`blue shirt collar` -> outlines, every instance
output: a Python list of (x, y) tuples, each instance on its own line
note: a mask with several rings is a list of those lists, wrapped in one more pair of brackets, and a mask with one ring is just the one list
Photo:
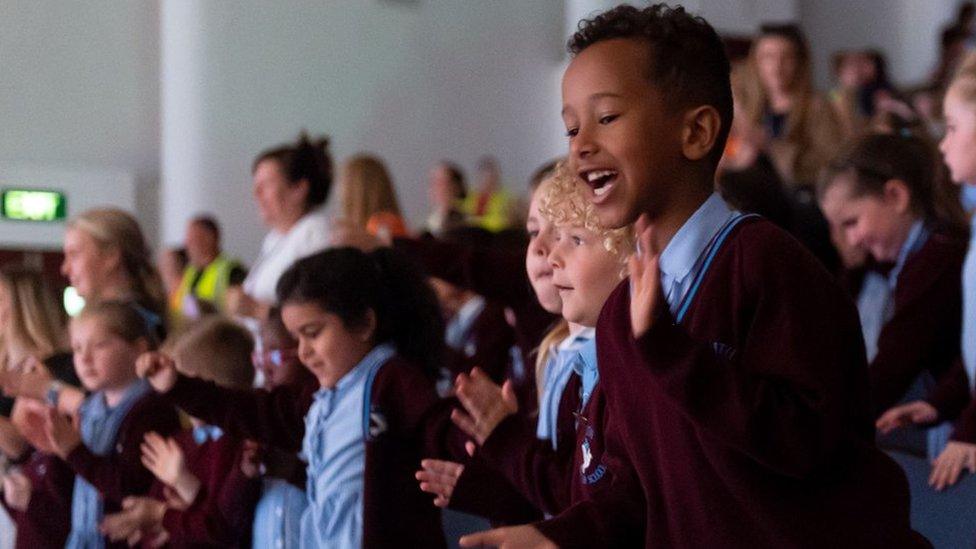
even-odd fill
[(580, 360), (574, 361), (573, 366), (576, 373), (582, 377), (587, 372), (593, 372), (597, 371), (597, 355), (596, 338), (591, 338), (580, 346), (578, 352)]
[(313, 394), (316, 400), (324, 398), (332, 392), (339, 393), (343, 393), (350, 387), (354, 386), (359, 382), (367, 375), (374, 365), (379, 365), (384, 363), (392, 357), (396, 352), (395, 347), (389, 343), (385, 343), (376, 346), (351, 370), (344, 375), (336, 384), (334, 388), (321, 388)]
[(891, 288), (895, 287), (900, 272), (909, 258), (924, 245), (928, 237), (928, 232), (925, 227), (923, 222), (919, 220), (912, 225), (907, 237), (900, 250), (894, 267), (888, 274), (888, 281)]
[(713, 193), (679, 229), (661, 254), (659, 266), (663, 274), (675, 280), (680, 281), (686, 277), (693, 267), (696, 261), (713, 237), (728, 220), (733, 212), (717, 193)]

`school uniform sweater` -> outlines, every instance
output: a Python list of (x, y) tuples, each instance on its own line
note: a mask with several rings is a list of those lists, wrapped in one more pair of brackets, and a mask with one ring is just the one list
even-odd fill
[(20, 468), (21, 472), (30, 480), (32, 492), (27, 508), (21, 511), (10, 508), (1, 497), (0, 499), (17, 528), (16, 534), (15, 549), (54, 549), (63, 547), (70, 531), (71, 511), (71, 499), (74, 482), (74, 473), (66, 464), (55, 456), (34, 450)]
[(515, 318), (514, 330), (516, 343), (521, 351), (522, 363), (527, 368), (522, 380), (515, 380), (515, 388), (519, 398), (520, 409), (527, 414), (536, 409), (538, 403), (534, 377), (532, 370), (536, 349), (546, 333), (558, 318), (540, 306), (525, 270), (525, 249), (467, 246), (430, 239), (394, 239), (394, 246), (420, 264), (429, 275), (468, 289), (501, 306), (510, 308)]
[(618, 546), (672, 547), (925, 546), (925, 541), (910, 529), (908, 485), (899, 467), (875, 447), (863, 345), (854, 306), (825, 270), (797, 242), (767, 221), (750, 219), (740, 222), (717, 252), (679, 326), (664, 295), (659, 293), (654, 325), (636, 341), (632, 335), (628, 283), (622, 283), (605, 304), (597, 328), (600, 387), (606, 398), (606, 456), (612, 484), (555, 518), (537, 525), (544, 535), (563, 547)]
[(504, 307), (476, 296), (472, 305), (482, 304), (474, 318), (456, 318), (448, 322), (444, 364), (452, 384), (456, 376), (461, 373), (467, 373), (476, 366), (486, 373), (494, 382), (500, 384), (510, 376), (511, 355), (510, 350), (515, 343), (514, 331), (505, 318)]
[[(168, 509), (164, 515), (162, 525), (169, 535), (168, 544), (173, 547), (249, 547), (251, 526), (254, 510), (261, 488), (260, 480), (248, 478), (241, 469), (242, 441), (227, 435), (221, 435), (210, 426), (181, 432), (174, 437), (184, 454), (184, 462), (189, 470), (202, 483), (197, 496), (186, 510)], [(149, 496), (165, 502), (165, 484), (157, 480), (150, 491)]]
[[(419, 489), (414, 474), (422, 457), (457, 459), (455, 453), (448, 452), (442, 444), (451, 438), (445, 432), (451, 430), (449, 415), (450, 401), (438, 400), (431, 383), (418, 368), (395, 355), (383, 363), (372, 382), (370, 394), (370, 436), (365, 442), (365, 458), (362, 493), (363, 547), (443, 547), (445, 543), (438, 509), (430, 504), (430, 498)], [(272, 391), (238, 391), (222, 388), (202, 380), (180, 376), (175, 386), (163, 396), (193, 416), (220, 427), (230, 434), (293, 451), (300, 450), (305, 434), (305, 418), (317, 394), (306, 388), (281, 387)], [(360, 407), (350, 413), (364, 414)]]
[(877, 343), (877, 354), (869, 366), (869, 375), (873, 408), (876, 417), (899, 402), (919, 375), (928, 370), (937, 381), (945, 376), (959, 356), (960, 350), (961, 310), (962, 296), (959, 282), (966, 251), (966, 242), (940, 233), (933, 233), (917, 252), (909, 256), (898, 276), (893, 295), (894, 310), (891, 318), (882, 327)]

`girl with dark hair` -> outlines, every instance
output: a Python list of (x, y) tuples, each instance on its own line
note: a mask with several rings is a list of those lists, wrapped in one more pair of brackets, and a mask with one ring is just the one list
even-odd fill
[(256, 157), (252, 167), (254, 197), (263, 221), (270, 231), (263, 241), (260, 254), (245, 280), (241, 291), (228, 292), (227, 307), (230, 312), (243, 316), (264, 318), (270, 305), (275, 301), (275, 288), (280, 275), (296, 260), (324, 249), (329, 244), (329, 223), (324, 211), (333, 179), (332, 160), (328, 151), (328, 138), (312, 139), (303, 132), (295, 144), (283, 145), (263, 152)]
[(307, 460), (307, 507), (302, 517), (301, 547), (374, 547), (403, 546), (436, 547), (445, 545), (438, 513), (414, 482), (414, 470), (421, 457), (444, 455), (441, 444), (449, 439), (447, 405), (435, 396), (433, 381), (441, 356), (443, 325), (433, 293), (419, 273), (390, 249), (366, 253), (349, 248), (334, 248), (301, 260), (283, 274), (276, 289), (286, 327), (298, 340), (299, 359), (318, 379), (319, 389), (276, 388), (271, 391), (232, 391), (201, 380), (179, 375), (171, 358), (151, 353), (140, 359), (139, 372), (160, 392), (189, 413), (234, 434), (286, 450), (301, 450)]
[(846, 244), (862, 249), (870, 258), (868, 268), (856, 297), (867, 354), (875, 417), (901, 401), (914, 383), (930, 387), (945, 375), (959, 355), (959, 337), (961, 326), (961, 290), (959, 282), (966, 249), (964, 222), (956, 202), (956, 212), (948, 213), (940, 206), (942, 180), (934, 145), (920, 138), (878, 134), (867, 136), (857, 141), (833, 161), (820, 188), (820, 203), (829, 221)]

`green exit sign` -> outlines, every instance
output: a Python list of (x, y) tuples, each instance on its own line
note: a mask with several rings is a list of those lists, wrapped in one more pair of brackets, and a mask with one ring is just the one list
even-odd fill
[(29, 189), (5, 189), (0, 194), (0, 214), (4, 218), (14, 220), (48, 222), (65, 220), (66, 216), (66, 195), (60, 192)]

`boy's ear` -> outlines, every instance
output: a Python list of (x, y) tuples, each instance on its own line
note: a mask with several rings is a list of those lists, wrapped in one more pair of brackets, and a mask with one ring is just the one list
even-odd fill
[(897, 212), (904, 213), (910, 210), (911, 204), (911, 193), (906, 183), (899, 179), (891, 179), (886, 182), (884, 186), (884, 195), (885, 199), (890, 205), (894, 207)]
[(682, 142), (682, 153), (689, 160), (696, 161), (705, 158), (712, 150), (716, 143), (722, 124), (720, 115), (715, 107), (708, 105), (704, 105), (688, 110), (683, 117)]

